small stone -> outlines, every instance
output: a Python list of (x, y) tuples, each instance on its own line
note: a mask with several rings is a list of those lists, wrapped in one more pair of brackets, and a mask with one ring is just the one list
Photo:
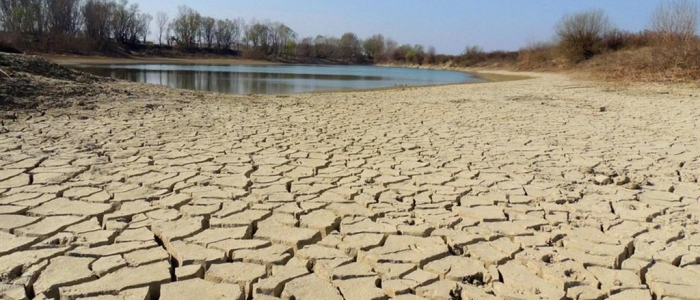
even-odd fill
[(605, 175), (596, 175), (593, 180), (595, 184), (600, 185), (605, 185), (612, 184), (613, 182), (611, 178)]
[(629, 177), (625, 175), (620, 176), (616, 177), (615, 176), (614, 181), (615, 185), (620, 186), (626, 185), (627, 184), (631, 181)]

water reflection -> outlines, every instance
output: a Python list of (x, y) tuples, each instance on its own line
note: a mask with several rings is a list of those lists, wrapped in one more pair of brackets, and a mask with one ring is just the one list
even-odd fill
[(286, 94), (329, 90), (378, 88), (399, 85), (421, 85), (455, 83), (477, 81), (474, 77), (466, 73), (425, 70), (390, 68), (383, 68), (364, 66), (341, 67), (297, 66), (217, 66), (195, 65), (120, 65), (80, 65), (74, 67), (90, 73), (138, 82), (164, 85), (176, 88), (207, 91), (230, 94)]

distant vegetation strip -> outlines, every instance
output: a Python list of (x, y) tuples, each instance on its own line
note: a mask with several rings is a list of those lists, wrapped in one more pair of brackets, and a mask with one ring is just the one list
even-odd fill
[[(216, 19), (204, 16), (188, 6), (179, 6), (177, 15), (171, 18), (164, 12), (156, 13), (155, 18), (127, 0), (0, 0), (0, 51), (12, 52), (69, 53), (86, 55), (95, 54), (118, 56), (134, 55), (174, 57), (193, 56), (234, 56), (249, 59), (261, 59), (285, 62), (343, 63), (351, 64), (374, 63), (433, 65), (448, 67), (475, 67), (517, 70), (585, 70), (604, 78), (661, 81), (683, 81), (700, 79), (700, 39), (697, 35), (699, 11), (697, 1), (689, 0), (664, 0), (650, 18), (648, 28), (639, 32), (629, 32), (617, 29), (602, 10), (591, 10), (564, 16), (555, 26), (555, 36), (549, 41), (532, 43), (516, 51), (483, 51), (479, 46), (469, 46), (459, 55), (438, 54), (433, 46), (401, 44), (381, 34), (376, 34), (362, 39), (350, 31), (339, 37), (328, 36), (302, 37), (284, 23), (251, 19)], [(154, 36), (156, 41), (147, 41)]]

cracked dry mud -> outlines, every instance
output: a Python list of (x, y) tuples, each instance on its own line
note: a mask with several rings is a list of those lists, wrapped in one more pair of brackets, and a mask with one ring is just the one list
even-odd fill
[(113, 83), (142, 97), (105, 96), (93, 110), (70, 108), (17, 113), (16, 118), (3, 120), (0, 147), (0, 299), (569, 299), (700, 299), (700, 183), (700, 101), (697, 90), (665, 87), (633, 87), (618, 91), (557, 75), (539, 75), (534, 80), (368, 92), (275, 96), (227, 96), (179, 91), (127, 83)]

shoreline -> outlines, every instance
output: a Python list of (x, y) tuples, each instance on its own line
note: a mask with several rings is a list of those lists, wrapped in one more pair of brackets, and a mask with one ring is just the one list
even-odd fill
[(253, 60), (238, 58), (179, 58), (157, 57), (138, 57), (120, 58), (100, 56), (77, 56), (55, 55), (33, 54), (60, 65), (77, 65), (82, 64), (105, 65), (119, 65), (142, 64), (178, 64), (182, 65), (195, 64), (219, 65), (223, 64), (236, 65), (282, 65), (282, 63), (271, 62), (262, 60)]
[[(285, 63), (273, 62), (261, 60), (252, 60), (233, 58), (178, 58), (156, 57), (141, 57), (119, 58), (99, 56), (84, 56), (50, 55), (34, 54), (50, 61), (65, 66), (88, 64), (93, 65), (121, 65), (144, 64), (165, 64), (188, 65), (192, 64), (209, 65), (248, 65), (253, 66), (276, 65), (285, 65)], [(483, 81), (408, 86), (395, 86), (361, 89), (345, 89), (313, 91), (302, 93), (278, 94), (272, 96), (287, 97), (291, 95), (347, 93), (352, 92), (366, 92), (396, 90), (417, 89), (423, 88), (479, 84), (508, 81), (532, 79), (537, 77), (533, 74), (500, 70), (473, 70), (461, 68), (442, 67), (437, 65), (424, 65), (419, 68), (440, 71), (450, 71), (466, 73)], [(370, 66), (380, 67), (413, 69), (417, 66), (388, 64), (377, 64)], [(211, 92), (209, 91), (197, 91), (200, 92)]]
[(454, 67), (442, 65), (418, 65), (396, 64), (378, 64), (374, 66), (383, 67), (403, 68), (436, 70), (443, 71), (451, 71), (467, 73), (475, 77), (486, 81), (487, 82), (495, 82), (508, 81), (532, 79), (537, 77), (539, 73), (533, 72), (514, 71), (498, 69), (472, 68), (468, 68)]
[[(81, 56), (59, 55), (32, 54), (61, 65), (77, 65), (82, 64), (105, 65), (156, 64), (174, 64), (187, 65), (191, 64), (214, 65), (286, 65), (287, 63), (237, 58), (179, 58), (157, 57), (138, 57), (120, 58), (101, 56)], [(477, 78), (490, 82), (530, 79), (534, 77), (532, 72), (523, 72), (493, 69), (495, 70), (481, 69), (459, 68), (436, 65), (423, 65), (419, 68), (424, 69), (446, 71), (454, 71), (467, 73)], [(418, 65), (384, 64), (375, 64), (370, 66), (414, 69)], [(315, 64), (309, 64), (299, 63), (303, 65), (317, 65)], [(327, 64), (331, 66), (336, 66), (333, 64)], [(473, 84), (471, 82), (463, 84)], [(437, 86), (435, 85), (426, 85), (429, 86)]]

